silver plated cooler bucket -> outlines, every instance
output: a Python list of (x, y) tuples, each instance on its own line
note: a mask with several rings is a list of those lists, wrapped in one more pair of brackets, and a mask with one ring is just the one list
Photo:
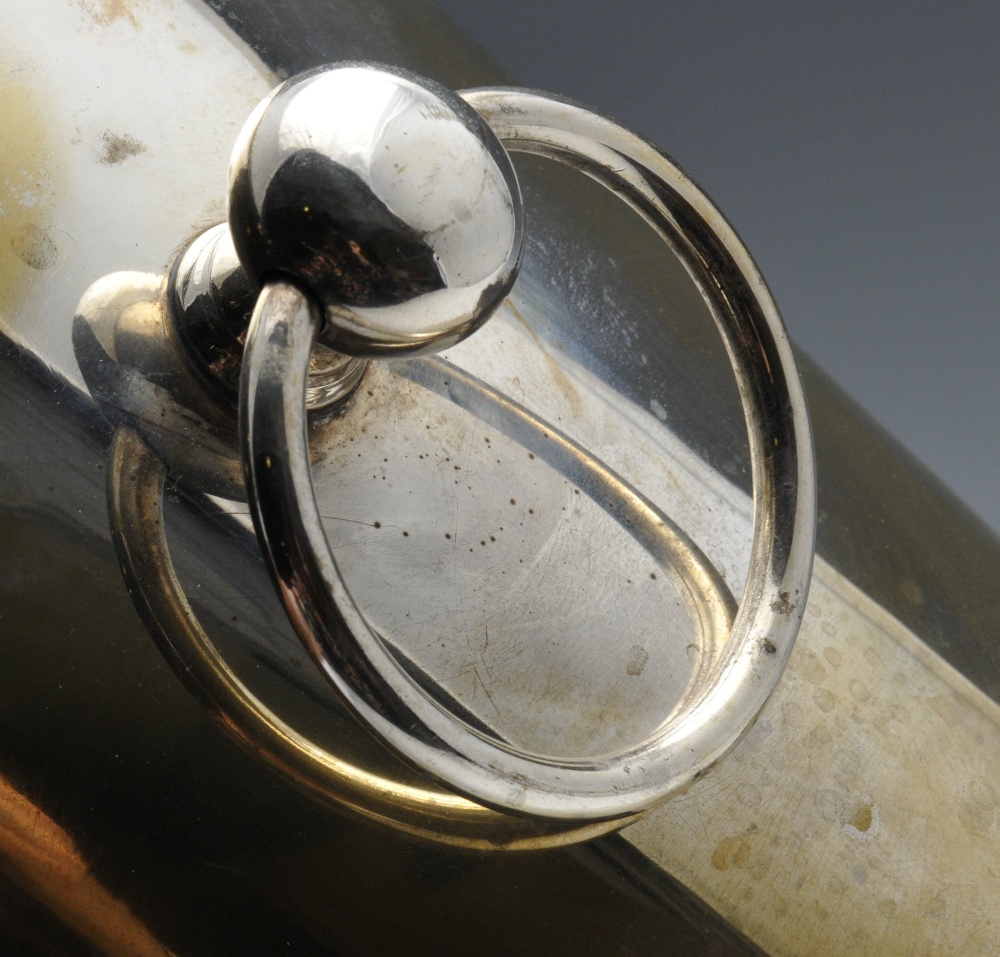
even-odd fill
[[(532, 95), (496, 92), (503, 79), (429, 4), (405, 2), (221, 0), (6, 0), (0, 67), (0, 944), (14, 954), (989, 954), (1000, 950), (1000, 651), (1000, 543), (801, 356), (793, 358), (762, 280), (723, 218), (670, 160), (621, 131), (618, 153), (583, 154), (613, 123), (574, 114), (573, 140), (524, 156)], [(300, 343), (301, 369), (275, 381), (311, 404), (287, 415), (251, 390), (268, 377), (262, 330), (325, 327), (307, 293), (265, 269), (247, 281), (227, 243), (226, 169), (245, 120), (281, 80), (333, 63), (383, 63), (394, 78), (420, 74), (483, 144), (495, 133), (511, 151), (525, 219), (519, 271), (492, 288), (494, 318), (441, 353), (361, 361)], [(291, 457), (299, 429), (303, 501), (317, 513), (286, 542), (286, 498), (269, 498), (267, 444)], [(544, 782), (587, 777), (599, 765), (619, 775), (588, 803)], [(647, 200), (606, 157), (631, 150), (654, 174)], [(718, 316), (739, 314), (741, 296), (765, 317), (720, 338)], [(705, 730), (688, 751), (656, 744), (685, 721)], [(770, 387), (754, 392), (742, 350), (763, 358)], [(456, 189), (464, 173), (458, 161), (430, 169)], [(759, 557), (770, 539), (792, 542), (770, 566)], [(345, 244), (364, 273), (367, 249)], [(223, 330), (219, 315), (255, 323)], [(551, 116), (578, 108), (548, 99)], [(468, 262), (465, 238), (449, 254)]]

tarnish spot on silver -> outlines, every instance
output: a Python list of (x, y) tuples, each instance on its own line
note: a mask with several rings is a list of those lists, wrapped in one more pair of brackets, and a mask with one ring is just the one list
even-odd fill
[(103, 165), (110, 166), (119, 165), (130, 158), (147, 152), (146, 146), (133, 137), (127, 134), (115, 134), (106, 129), (100, 136), (101, 147), (98, 153), (98, 159)]
[(11, 249), (20, 260), (30, 267), (37, 270), (45, 270), (54, 266), (58, 258), (58, 246), (48, 233), (33, 223), (28, 222), (20, 225), (13, 230), (10, 239)]
[(648, 661), (649, 656), (647, 651), (640, 645), (636, 644), (631, 647), (627, 662), (626, 669), (626, 673), (631, 676), (636, 676), (641, 675)]

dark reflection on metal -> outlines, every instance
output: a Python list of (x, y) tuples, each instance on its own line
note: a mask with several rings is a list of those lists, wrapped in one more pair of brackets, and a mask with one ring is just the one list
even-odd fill
[[(259, 291), (239, 263), (226, 224), (219, 224), (196, 237), (178, 258), (170, 272), (169, 285), (172, 293), (170, 307), (175, 314), (175, 323), (189, 358), (199, 369), (209, 385), (217, 390), (220, 401), (233, 405), (239, 379), (239, 370), (246, 328)], [(176, 321), (181, 315), (184, 321)]]
[[(193, 240), (176, 260), (169, 272), (167, 304), (170, 327), (176, 331), (185, 348), (182, 360), (193, 366), (203, 386), (212, 392), (219, 403), (230, 410), (235, 407), (246, 331), (259, 291), (238, 260), (228, 225), (224, 223), (208, 229)], [(326, 409), (346, 399), (360, 383), (367, 366), (367, 362), (337, 352), (318, 342), (310, 358), (307, 406), (310, 410)]]
[(321, 300), (371, 307), (398, 304), (446, 286), (432, 246), (421, 233), (392, 213), (368, 183), (356, 173), (318, 151), (303, 149), (288, 157), (275, 169), (267, 190), (266, 205), (261, 212), (261, 228), (272, 246), (282, 242), (280, 257), (289, 262), (289, 272), (306, 277)]

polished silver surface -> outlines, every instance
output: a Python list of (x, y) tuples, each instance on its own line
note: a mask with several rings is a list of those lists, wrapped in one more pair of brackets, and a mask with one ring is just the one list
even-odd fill
[(100, 278), (86, 290), (76, 308), (72, 323), (72, 347), (84, 381), (108, 422), (134, 428), (170, 467), (171, 475), (193, 487), (229, 498), (243, 498), (243, 486), (238, 448), (236, 413), (231, 404), (220, 402), (210, 383), (191, 368), (188, 345), (178, 336), (167, 295), (168, 281), (163, 275), (121, 271)]
[(230, 394), (237, 390), (245, 330), (252, 312), (258, 290), (249, 279), (236, 254), (227, 224), (221, 223), (203, 232), (192, 241), (178, 258), (170, 276), (171, 298), (170, 305), (174, 312), (174, 323), (193, 363), (214, 383)]
[(253, 281), (259, 285), (278, 275), (293, 279), (315, 296), (324, 309), (320, 342), (339, 352), (367, 357), (434, 352), (455, 344), (480, 326), (507, 294), (515, 278), (523, 250), (524, 228), (519, 188), (507, 154), (475, 111), (445, 87), (400, 70), (363, 64), (340, 64), (304, 73), (285, 82), (257, 107), (241, 133), (230, 165), (229, 222), (237, 252)]
[(678, 255), (701, 290), (726, 344), (744, 405), (749, 434), (756, 507), (748, 583), (729, 639), (717, 660), (698, 674), (675, 710), (665, 701), (661, 721), (650, 735), (620, 751), (585, 757), (543, 754), (512, 747), (455, 716), (416, 683), (370, 625), (348, 589), (326, 539), (311, 482), (303, 396), (305, 363), (320, 321), (290, 285), (264, 290), (250, 327), (241, 386), (241, 439), (249, 500), (260, 540), (280, 593), (300, 637), (348, 705), (397, 752), (449, 786), (488, 805), (544, 818), (594, 820), (644, 811), (691, 782), (733, 745), (758, 713), (779, 678), (801, 620), (811, 572), (815, 526), (815, 476), (808, 417), (795, 366), (780, 318), (749, 256), (718, 212), (665, 156), (616, 124), (569, 103), (519, 91), (483, 90), (466, 94), (508, 146), (561, 159), (588, 172), (639, 211)]
[[(170, 272), (168, 309), (176, 335), (186, 348), (186, 359), (202, 376), (207, 387), (214, 390), (216, 404), (234, 407), (247, 326), (259, 289), (250, 279), (237, 256), (228, 224), (222, 222), (197, 236), (180, 255)], [(334, 351), (321, 343), (316, 343), (310, 361), (309, 386), (307, 390), (307, 407), (311, 410), (325, 409), (342, 401), (359, 385), (368, 364), (365, 360)]]

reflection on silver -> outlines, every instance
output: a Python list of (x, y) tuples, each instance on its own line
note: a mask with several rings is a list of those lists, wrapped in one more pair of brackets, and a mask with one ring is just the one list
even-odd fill
[(241, 132), (231, 160), (228, 222), (206, 231), (189, 245), (172, 270), (170, 303), (177, 328), (193, 365), (228, 404), (235, 397), (247, 325), (260, 286), (275, 275), (293, 279), (315, 296), (324, 310), (325, 323), (314, 349), (307, 403), (312, 410), (342, 402), (358, 385), (366, 367), (362, 357), (409, 355), (442, 350), (464, 339), (487, 319), (508, 293), (520, 264), (524, 242), (523, 212), (518, 184), (508, 156), (482, 118), (452, 91), (401, 70), (345, 63), (305, 73), (284, 82), (256, 107)]
[[(214, 390), (219, 405), (235, 406), (246, 331), (258, 291), (237, 257), (228, 225), (223, 223), (209, 229), (194, 239), (180, 257), (171, 273), (169, 285), (171, 294), (167, 303), (177, 335), (186, 348), (186, 358), (201, 375), (206, 387)], [(359, 384), (367, 367), (367, 361), (337, 352), (317, 342), (311, 355), (307, 407), (311, 410), (324, 409), (345, 399)]]
[(711, 309), (735, 369), (749, 430), (757, 503), (749, 582), (724, 652), (650, 738), (618, 754), (584, 758), (541, 756), (508, 746), (473, 728), (433, 700), (411, 679), (353, 602), (323, 533), (310, 475), (304, 409), (305, 369), (321, 320), (308, 299), (291, 284), (273, 282), (262, 294), (250, 326), (241, 382), (241, 438), (249, 499), (258, 535), (280, 594), (298, 634), (332, 684), (356, 714), (397, 752), (445, 784), (485, 804), (547, 819), (597, 820), (644, 811), (692, 781), (731, 747), (757, 715), (780, 676), (800, 622), (810, 577), (815, 533), (815, 484), (812, 445), (804, 399), (780, 317), (746, 251), (716, 210), (666, 157), (616, 124), (571, 104), (517, 91), (482, 90), (468, 97), (508, 145), (568, 161), (613, 189), (643, 215), (684, 262)]
[(239, 258), (256, 284), (281, 273), (305, 287), (322, 305), (325, 320), (319, 341), (340, 352), (360, 356), (412, 355), (444, 349), (469, 335), (484, 322), (509, 292), (521, 260), (524, 232), (520, 193), (508, 155), (479, 115), (449, 89), (400, 70), (363, 64), (340, 64), (303, 73), (283, 83), (253, 111), (238, 140), (230, 167), (229, 224)]
[(165, 296), (166, 283), (163, 277), (146, 273), (123, 272), (107, 275), (91, 285), (77, 305), (72, 328), (73, 348), (83, 378), (106, 418), (115, 425), (127, 425), (137, 431), (164, 460), (171, 463), (171, 473), (203, 491), (232, 498), (242, 498), (243, 483), (237, 446), (235, 409), (219, 400), (204, 377), (197, 375), (189, 365), (190, 352), (178, 336)]

